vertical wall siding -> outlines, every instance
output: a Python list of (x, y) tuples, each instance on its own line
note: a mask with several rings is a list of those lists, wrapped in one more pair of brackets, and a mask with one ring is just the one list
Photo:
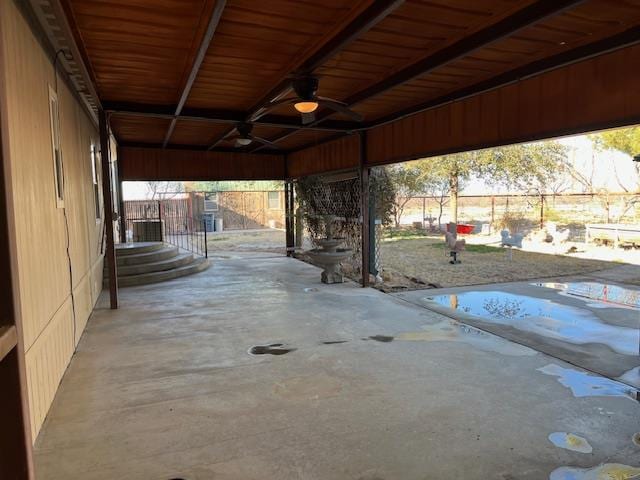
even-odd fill
[(238, 152), (224, 152), (166, 149), (124, 147), (119, 150), (118, 163), (122, 180), (127, 181), (168, 180), (207, 180), (283, 180), (285, 175), (285, 163), (283, 155), (271, 154), (254, 154)]
[(56, 86), (53, 63), (41, 46), (12, 0), (0, 1), (0, 103), (5, 141), (3, 145), (5, 158), (9, 161), (15, 208), (14, 226), (16, 231), (18, 268), (17, 276), (24, 336), (33, 439), (35, 440), (55, 395), (57, 388), (102, 288), (102, 257), (100, 243), (102, 224), (95, 218), (90, 151), (92, 141), (97, 143), (99, 138), (97, 130), (62, 79), (57, 81), (65, 189), (65, 209), (57, 208), (56, 201), (49, 115), (48, 89)]
[(43, 331), (38, 339), (31, 347), (26, 355), (26, 364), (32, 431), (33, 438), (35, 439), (44, 420), (55, 395), (58, 386), (74, 350), (73, 325), (73, 318), (70, 298), (61, 307), (51, 320), (48, 326)]
[(350, 135), (336, 140), (295, 152), (289, 155), (287, 159), (287, 176), (291, 178), (297, 178), (302, 176), (333, 171), (346, 170), (358, 167), (360, 160), (360, 137), (357, 135)]

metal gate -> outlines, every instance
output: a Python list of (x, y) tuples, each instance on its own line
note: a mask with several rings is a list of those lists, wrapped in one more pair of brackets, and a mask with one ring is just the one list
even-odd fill
[(205, 220), (200, 213), (194, 212), (191, 197), (187, 198), (158, 200), (138, 200), (124, 201), (124, 223), (127, 242), (165, 242), (176, 246), (183, 250), (202, 256), (207, 256), (207, 231)]

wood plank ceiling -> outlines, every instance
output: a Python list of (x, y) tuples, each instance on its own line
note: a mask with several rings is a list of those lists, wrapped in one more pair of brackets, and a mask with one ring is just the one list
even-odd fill
[[(219, 149), (234, 148), (228, 138), (237, 122), (245, 120), (278, 95), (293, 95), (285, 86), (295, 72), (314, 73), (320, 78), (319, 94), (345, 102), (365, 118), (360, 125), (341, 115), (318, 110), (317, 121), (304, 129), (291, 104), (275, 109), (255, 122), (253, 134), (276, 142), (280, 150), (291, 151), (410, 113), (413, 109), (445, 102), (520, 75), (554, 67), (556, 61), (571, 60), (571, 52), (584, 56), (629, 44), (640, 27), (640, 0), (410, 0), (402, 1), (362, 0), (271, 0), (263, 2), (241, 0), (61, 0), (104, 108), (112, 112), (112, 130), (121, 144), (194, 149)], [(273, 151), (254, 141), (244, 151)], [(222, 15), (212, 31), (209, 20), (217, 13)], [(197, 58), (204, 41), (202, 64)], [(184, 109), (179, 102), (185, 96)]]

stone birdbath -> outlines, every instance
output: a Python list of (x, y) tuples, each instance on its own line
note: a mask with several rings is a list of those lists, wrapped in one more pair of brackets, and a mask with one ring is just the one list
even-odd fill
[(344, 281), (340, 266), (341, 262), (345, 260), (352, 255), (352, 249), (348, 248), (337, 248), (343, 243), (344, 238), (333, 238), (333, 224), (338, 217), (331, 215), (324, 215), (326, 237), (317, 241), (321, 248), (312, 249), (306, 252), (314, 264), (324, 268), (321, 277), (321, 281), (328, 284), (335, 283), (341, 283)]

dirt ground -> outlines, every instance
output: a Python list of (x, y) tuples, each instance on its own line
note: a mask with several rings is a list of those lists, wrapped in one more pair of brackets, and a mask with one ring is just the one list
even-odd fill
[[(624, 264), (625, 251), (604, 247), (593, 253), (580, 247), (575, 255), (558, 255), (549, 249), (547, 253), (536, 251), (513, 250), (513, 260), (508, 259), (504, 250), (494, 246), (479, 244), (490, 240), (470, 236), (466, 251), (460, 255), (461, 264), (450, 265), (441, 237), (419, 237), (386, 238), (381, 242), (380, 249), (384, 283), (378, 286), (385, 290), (427, 288), (431, 286), (449, 287), (525, 280), (535, 278), (553, 277), (591, 273)], [(230, 231), (211, 235), (208, 239), (209, 254), (215, 256), (217, 252), (266, 252), (285, 255), (285, 231), (277, 229)], [(595, 257), (601, 260), (584, 257)], [(629, 279), (629, 283), (636, 283)]]
[(285, 254), (286, 252), (285, 231), (278, 229), (263, 229), (259, 230), (239, 230), (227, 231), (217, 234), (211, 234), (207, 241), (209, 253), (215, 255), (216, 251), (267, 252)]
[(528, 251), (514, 250), (512, 260), (508, 258), (506, 250), (491, 246), (468, 244), (467, 250), (460, 255), (461, 264), (451, 265), (442, 239), (437, 237), (414, 238), (385, 239), (381, 244), (381, 258), (384, 269), (383, 277), (387, 283), (396, 283), (411, 288), (413, 283), (409, 279), (413, 278), (428, 284), (447, 287), (515, 281), (537, 278), (582, 274), (598, 271), (619, 265), (619, 263), (572, 257), (567, 255), (555, 255)]

